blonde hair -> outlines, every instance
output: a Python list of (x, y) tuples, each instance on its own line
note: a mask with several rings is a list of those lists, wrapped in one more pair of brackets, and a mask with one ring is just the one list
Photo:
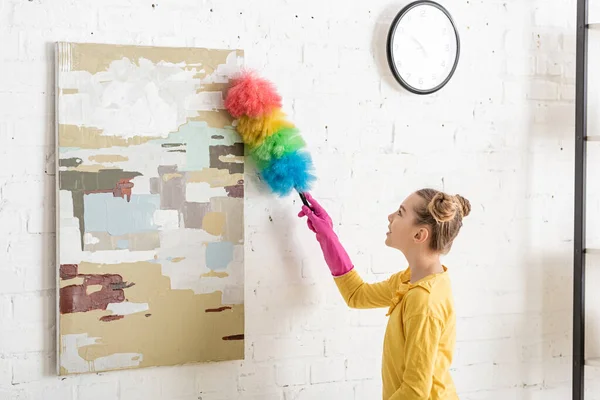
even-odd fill
[(450, 250), (453, 242), (460, 230), (463, 218), (469, 215), (471, 208), (470, 202), (465, 198), (459, 195), (450, 195), (433, 189), (425, 188), (416, 192), (424, 201), (421, 205), (416, 207), (416, 225), (428, 225), (431, 230), (430, 248), (433, 250), (442, 254), (447, 254)]

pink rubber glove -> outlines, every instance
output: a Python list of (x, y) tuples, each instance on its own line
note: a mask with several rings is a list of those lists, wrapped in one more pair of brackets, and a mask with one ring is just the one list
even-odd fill
[(340, 276), (345, 274), (353, 269), (353, 265), (347, 253), (341, 244), (338, 237), (333, 230), (333, 224), (331, 219), (327, 213), (323, 208), (309, 193), (305, 193), (306, 199), (314, 210), (314, 212), (308, 206), (303, 206), (298, 216), (302, 217), (306, 216), (309, 229), (316, 233), (316, 238), (320, 245), (326, 262), (333, 276)]

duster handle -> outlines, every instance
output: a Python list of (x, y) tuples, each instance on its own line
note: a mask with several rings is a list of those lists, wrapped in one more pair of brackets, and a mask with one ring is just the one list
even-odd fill
[(308, 202), (303, 192), (298, 192), (301, 199), (304, 205), (308, 207), (312, 210), (314, 211), (314, 210)]

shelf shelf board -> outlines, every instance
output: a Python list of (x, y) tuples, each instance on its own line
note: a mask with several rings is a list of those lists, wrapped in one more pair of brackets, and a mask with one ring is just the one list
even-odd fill
[(585, 360), (585, 365), (587, 366), (596, 367), (600, 367), (600, 357), (596, 357), (598, 358), (590, 358)]

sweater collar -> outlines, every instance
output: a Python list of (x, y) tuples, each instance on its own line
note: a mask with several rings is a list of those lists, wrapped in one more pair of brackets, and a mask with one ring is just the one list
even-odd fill
[[(409, 267), (402, 273), (401, 278), (401, 286), (405, 286), (406, 291), (407, 291), (416, 287), (421, 287), (425, 289), (430, 292), (433, 285), (437, 277), (441, 276), (447, 273), (448, 269), (445, 265), (442, 265), (443, 271), (439, 273), (429, 275), (413, 283), (410, 282), (411, 276), (411, 268)], [(402, 290), (401, 288), (398, 289)]]

